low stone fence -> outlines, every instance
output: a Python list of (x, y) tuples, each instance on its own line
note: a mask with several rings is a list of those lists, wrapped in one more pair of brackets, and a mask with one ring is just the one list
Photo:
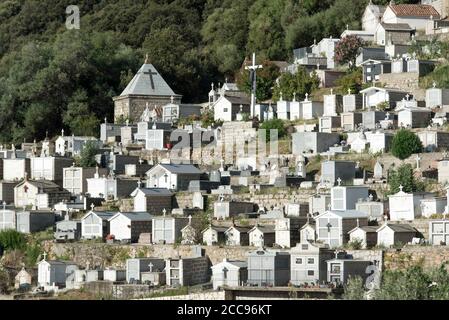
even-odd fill
[(141, 300), (225, 300), (225, 292), (223, 291), (214, 292), (216, 291), (210, 291), (212, 292), (191, 293), (191, 294), (176, 296), (157, 297), (155, 298), (145, 298)]

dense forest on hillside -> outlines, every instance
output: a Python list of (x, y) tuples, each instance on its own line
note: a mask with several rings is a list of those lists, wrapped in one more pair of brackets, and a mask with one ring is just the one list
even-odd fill
[[(184, 102), (204, 102), (211, 83), (233, 78), (247, 55), (255, 50), (259, 60), (289, 60), (293, 48), (312, 44), (313, 40), (331, 36), (338, 37), (348, 24), (351, 29), (360, 28), (360, 20), (368, 0), (118, 0), (77, 0), (81, 15), (81, 30), (69, 30), (65, 29), (66, 7), (72, 4), (72, 0), (2, 0), (0, 4), (0, 143), (18, 142), (44, 138), (47, 130), (50, 136), (59, 133), (61, 128), (77, 135), (98, 135), (98, 123), (106, 116), (111, 120), (113, 112), (112, 97), (118, 95), (141, 65), (147, 52), (151, 61), (175, 91), (184, 96)], [(382, 0), (373, 3), (385, 4), (390, 1)], [(395, 2), (419, 2), (412, 0)]]

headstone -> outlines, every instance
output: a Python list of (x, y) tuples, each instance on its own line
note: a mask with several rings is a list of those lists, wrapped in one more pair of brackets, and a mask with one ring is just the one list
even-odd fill
[(193, 200), (192, 202), (193, 208), (198, 208), (202, 210), (204, 210), (204, 199), (202, 194), (200, 193), (202, 192), (194, 192), (193, 196)]
[(373, 177), (376, 179), (382, 179), (383, 177), (383, 168), (380, 162), (378, 161), (376, 161), (376, 163), (374, 167), (374, 173)]
[(296, 172), (297, 175), (302, 178), (306, 178), (306, 174), (305, 161), (304, 157), (301, 155), (297, 157)]

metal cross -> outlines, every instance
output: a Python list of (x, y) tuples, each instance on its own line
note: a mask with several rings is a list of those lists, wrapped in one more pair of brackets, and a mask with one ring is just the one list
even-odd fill
[(149, 75), (150, 80), (151, 82), (151, 86), (153, 90), (155, 89), (153, 77), (153, 75), (157, 75), (157, 72), (152, 72), (150, 68), (148, 72), (142, 72), (145, 74)]
[(224, 278), (227, 279), (227, 274), (229, 270), (225, 267), (222, 269), (224, 276)]

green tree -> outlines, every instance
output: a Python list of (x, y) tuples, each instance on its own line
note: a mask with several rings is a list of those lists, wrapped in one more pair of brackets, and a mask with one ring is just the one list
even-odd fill
[(419, 191), (424, 191), (424, 184), (419, 181), (414, 177), (412, 165), (408, 164), (403, 164), (396, 169), (398, 170), (390, 169), (389, 173), (389, 177), (388, 181), (390, 189), (390, 193), (394, 194), (400, 191), (400, 187), (402, 184), (403, 191), (409, 193)]
[(405, 129), (401, 129), (396, 132), (393, 138), (391, 146), (391, 153), (396, 157), (403, 160), (411, 156), (412, 154), (421, 152), (423, 147), (421, 141), (417, 135), (410, 131)]
[(278, 85), (275, 86), (273, 92), (273, 98), (275, 101), (279, 100), (282, 92), (283, 99), (293, 99), (295, 93), (296, 95), (296, 99), (304, 99), (306, 94), (310, 95), (313, 91), (319, 88), (320, 81), (317, 75), (314, 72), (311, 76), (304, 67), (298, 67), (296, 74), (286, 73), (282, 74), (278, 81)]
[(288, 0), (255, 0), (249, 10), (248, 17), (249, 25), (248, 34), (247, 49), (246, 51), (247, 55), (256, 52), (263, 57), (270, 60), (283, 60), (286, 56), (284, 37), (284, 32), (281, 21), (283, 10)]
[(98, 148), (96, 144), (92, 141), (88, 141), (84, 146), (80, 154), (80, 157), (78, 161), (78, 165), (82, 167), (93, 167), (97, 165), (97, 163), (95, 159), (95, 157), (98, 153)]
[[(257, 85), (256, 92), (256, 97), (258, 101), (263, 101), (271, 98), (272, 94), (272, 90), (276, 82), (276, 80), (279, 76), (279, 68), (274, 64), (269, 61), (265, 60), (262, 64), (263, 68), (258, 70), (256, 80)], [(251, 91), (250, 72), (243, 67), (236, 76), (237, 86), (238, 84), (239, 89), (244, 91), (250, 95)], [(250, 63), (248, 60), (247, 62), (249, 65)]]
[(70, 99), (66, 110), (63, 117), (63, 123), (70, 128), (71, 133), (75, 135), (88, 136), (97, 136), (98, 134), (100, 122), (98, 118), (89, 110), (88, 101), (88, 96), (85, 90), (77, 90)]
[(430, 285), (432, 281), (429, 274), (425, 273), (421, 266), (413, 266), (403, 270), (385, 270), (383, 274), (381, 288), (376, 292), (375, 297), (376, 299), (385, 300), (428, 300), (430, 296)]
[(345, 95), (349, 92), (347, 91), (350, 90), (351, 94), (355, 94), (359, 93), (363, 86), (363, 78), (362, 69), (360, 68), (356, 68), (355, 70), (351, 70), (342, 77), (338, 79), (337, 79), (336, 83), (339, 88), (339, 93)]
[(265, 129), (266, 131), (266, 137), (267, 141), (270, 141), (270, 130), (277, 130), (277, 134), (278, 140), (286, 135), (286, 131), (284, 121), (280, 119), (272, 119), (270, 120), (265, 121), (260, 125), (260, 129)]
[(211, 14), (207, 16), (201, 30), (202, 40), (205, 45), (205, 49), (220, 72), (231, 75), (241, 66), (245, 52), (245, 48), (247, 40), (247, 30), (249, 25), (247, 17), (249, 8), (251, 1), (247, 0), (241, 1), (242, 0), (232, 1), (228, 0), (223, 2), (222, 6), (214, 9)]

